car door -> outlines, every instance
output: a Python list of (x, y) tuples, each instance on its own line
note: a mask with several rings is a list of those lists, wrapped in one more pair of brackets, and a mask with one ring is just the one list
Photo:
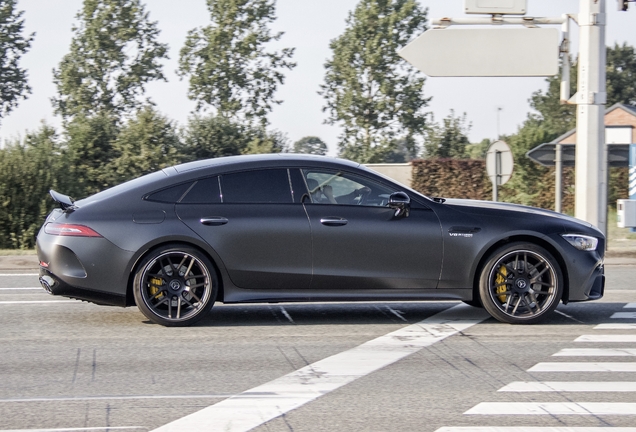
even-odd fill
[(395, 186), (355, 174), (317, 169), (303, 169), (302, 173), (310, 193), (304, 203), (311, 224), (313, 249), (313, 276), (311, 284), (312, 289), (328, 290), (399, 289), (436, 288), (439, 280), (443, 256), (441, 228), (438, 218), (429, 207), (413, 202), (408, 217), (395, 217), (395, 210), (388, 207), (389, 195), (400, 190)]
[(287, 169), (262, 169), (234, 173), (198, 180), (176, 206), (178, 217), (212, 247), (220, 257), (233, 283), (239, 288), (254, 289), (291, 289), (308, 288), (311, 276), (311, 243), (309, 222), (302, 205), (294, 200)]

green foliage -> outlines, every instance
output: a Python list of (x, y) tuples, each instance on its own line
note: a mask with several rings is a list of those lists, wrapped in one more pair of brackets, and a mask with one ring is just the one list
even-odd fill
[(281, 134), (267, 132), (263, 127), (243, 124), (221, 116), (207, 115), (209, 116), (191, 116), (184, 132), (184, 142), (181, 152), (188, 160), (192, 160), (244, 154), (265, 153), (274, 153), (281, 152), (286, 144), (286, 138)]
[(66, 126), (66, 133), (67, 137), (64, 155), (65, 163), (68, 168), (64, 176), (62, 184), (64, 193), (78, 199), (97, 192), (114, 185), (114, 179), (112, 173), (106, 168), (112, 162), (115, 157), (113, 146), (119, 132), (116, 118), (108, 113), (98, 113), (90, 117), (78, 114)]
[(636, 105), (636, 53), (633, 47), (623, 43), (623, 45), (615, 44), (613, 48), (607, 48), (607, 66), (606, 70), (607, 80), (607, 105), (610, 106), (616, 103), (621, 103), (631, 105)]
[(444, 158), (446, 159), (432, 158), (434, 159), (418, 160), (412, 161), (412, 188), (430, 197), (462, 198), (467, 199), (490, 199), (492, 195), (492, 185), (487, 175), (484, 160), (456, 159)]
[(117, 184), (173, 165), (185, 160), (185, 155), (179, 153), (180, 141), (175, 125), (166, 117), (161, 115), (151, 107), (147, 106), (138, 112), (136, 118), (130, 120), (121, 130), (113, 142), (113, 151), (116, 156), (106, 169), (113, 175), (112, 183)]
[(488, 139), (484, 139), (479, 143), (471, 144), (466, 147), (467, 152), (470, 159), (485, 159), (487, 154), (488, 149), (492, 142)]
[(450, 113), (443, 121), (442, 125), (434, 123), (427, 128), (424, 149), (426, 156), (430, 158), (466, 158), (468, 155), (467, 147), (470, 143), (467, 135), (470, 129), (470, 124), (466, 125), (466, 114), (460, 117), (454, 115), (454, 109)]
[(326, 145), (323, 140), (318, 137), (312, 136), (306, 136), (295, 142), (291, 150), (294, 153), (298, 153), (320, 155), (326, 155), (328, 150)]
[(327, 61), (325, 81), (320, 92), (326, 100), (326, 106), (322, 109), (330, 114), (326, 123), (342, 125), (343, 133), (339, 139), (340, 156), (363, 163), (382, 162), (395, 150), (399, 138), (405, 139), (410, 147), (415, 146), (415, 138), (421, 135), (426, 126), (427, 116), (423, 111), (429, 100), (423, 96), (424, 77), (397, 55), (397, 50), (405, 45), (414, 37), (426, 29), (426, 11), (414, 0), (361, 0), (347, 19), (347, 28), (342, 35), (331, 42), (333, 57)]
[(54, 70), (54, 79), (59, 95), (52, 100), (56, 113), (61, 115), (67, 121), (79, 115), (89, 117), (107, 112), (119, 119), (122, 115), (134, 113), (144, 102), (139, 98), (144, 92), (144, 85), (150, 81), (164, 78), (159, 61), (167, 57), (167, 45), (156, 41), (159, 31), (155, 22), (151, 22), (140, 0), (84, 0), (83, 7), (77, 16), (78, 24), (73, 27), (74, 36), (71, 43), (70, 52), (63, 57), (58, 69)]
[(58, 182), (62, 175), (62, 160), (60, 156), (60, 149), (55, 131), (52, 127), (44, 125), (38, 130), (27, 134), (24, 142), (15, 141), (0, 150), (0, 248), (25, 249), (30, 249), (34, 247), (35, 237), (46, 216), (53, 207), (53, 201), (49, 198), (48, 190), (58, 187)]
[(16, 107), (20, 99), (26, 99), (26, 94), (31, 92), (27, 82), (27, 72), (19, 66), (20, 57), (27, 52), (34, 37), (34, 33), (25, 38), (22, 34), (24, 23), (22, 17), (23, 11), (16, 11), (16, 0), (3, 0), (0, 4), (0, 119), (4, 117)]
[(278, 85), (283, 83), (284, 79), (281, 69), (292, 69), (296, 65), (289, 61), (293, 54), (294, 49), (286, 48), (279, 51), (266, 51), (266, 45), (281, 38), (283, 33), (272, 34), (267, 26), (275, 20), (275, 2), (271, 0), (206, 0), (211, 18), (211, 25), (191, 30), (180, 53), (179, 74), (183, 77), (189, 77), (189, 98), (197, 101), (197, 111), (205, 105), (213, 106), (218, 116), (235, 120), (242, 116), (249, 121), (257, 120), (263, 125), (267, 124), (266, 116), (272, 109), (272, 104), (278, 104), (282, 101), (274, 100), (274, 94)]

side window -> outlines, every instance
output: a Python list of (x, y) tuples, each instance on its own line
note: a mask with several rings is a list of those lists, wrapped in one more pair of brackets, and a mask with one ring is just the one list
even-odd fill
[(160, 190), (156, 192), (152, 193), (145, 198), (146, 200), (167, 203), (175, 203), (179, 201), (188, 190), (193, 183), (189, 182), (168, 188)]
[(312, 203), (327, 204), (359, 205), (372, 206), (386, 206), (390, 195), (397, 191), (388, 186), (366, 178), (341, 172), (317, 170), (303, 170), (303, 174), (310, 194)]
[(188, 192), (186, 196), (181, 199), (180, 203), (185, 204), (212, 204), (221, 202), (219, 183), (219, 177), (213, 177), (198, 179)]
[(288, 171), (287, 169), (267, 169), (263, 170), (248, 171), (229, 174), (226, 174), (221, 177), (221, 185), (222, 199), (223, 203), (293, 203), (292, 195)]

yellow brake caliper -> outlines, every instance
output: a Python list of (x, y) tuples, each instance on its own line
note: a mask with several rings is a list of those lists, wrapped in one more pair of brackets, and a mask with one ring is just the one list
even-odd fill
[(506, 295), (504, 294), (507, 290), (507, 287), (505, 283), (507, 275), (507, 269), (503, 264), (500, 268), (495, 281), (497, 287), (496, 292), (501, 303), (506, 303)]
[[(150, 280), (150, 284), (149, 291), (151, 296), (152, 296), (156, 295), (161, 289), (162, 284), (163, 286), (163, 279), (159, 278), (151, 278)], [(163, 293), (156, 297), (158, 298), (156, 299), (160, 299), (163, 297)]]

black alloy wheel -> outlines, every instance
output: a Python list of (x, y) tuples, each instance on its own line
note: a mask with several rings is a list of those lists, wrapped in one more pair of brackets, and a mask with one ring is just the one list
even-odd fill
[(216, 298), (218, 285), (215, 271), (209, 260), (196, 249), (185, 246), (166, 246), (152, 252), (141, 262), (135, 275), (133, 289), (136, 302), (141, 312), (149, 319), (155, 323), (167, 326), (188, 326), (203, 318), (210, 310)]
[(541, 247), (530, 243), (514, 243), (503, 247), (492, 254), (482, 270), (479, 289), (481, 301), (484, 307), (493, 317), (502, 322), (511, 323), (537, 323), (557, 307), (563, 292), (563, 279), (561, 269), (551, 254)]

